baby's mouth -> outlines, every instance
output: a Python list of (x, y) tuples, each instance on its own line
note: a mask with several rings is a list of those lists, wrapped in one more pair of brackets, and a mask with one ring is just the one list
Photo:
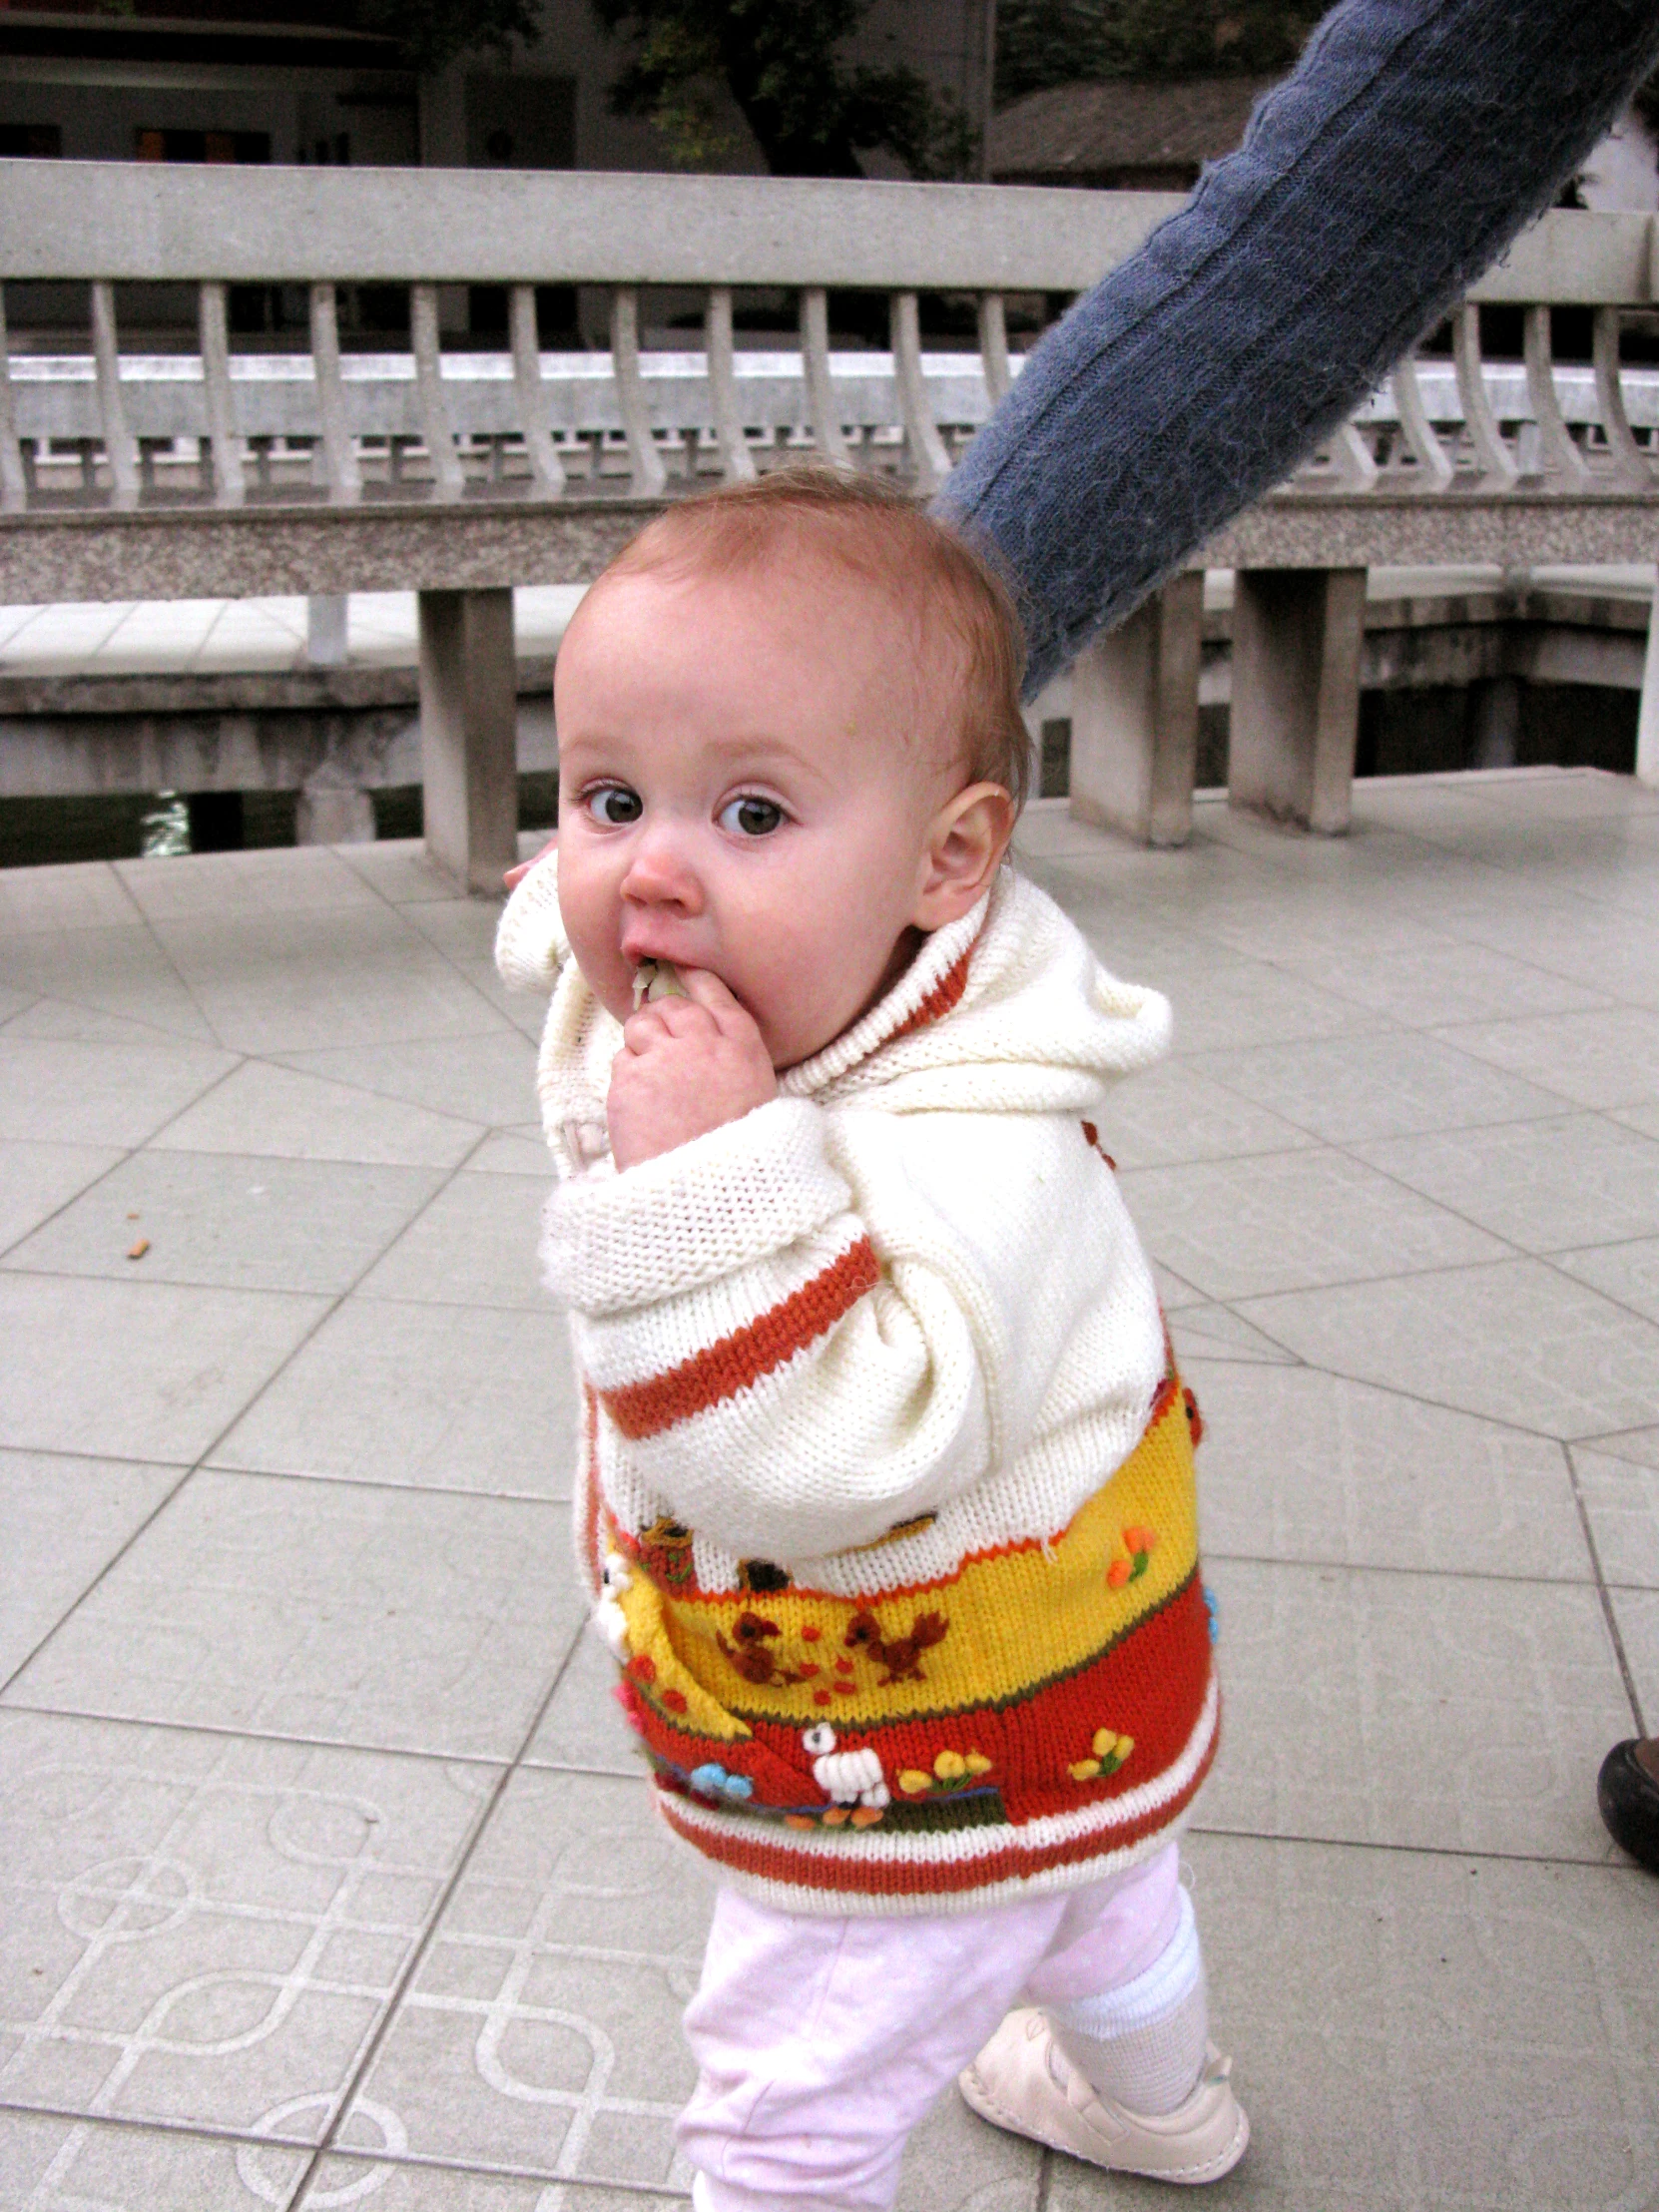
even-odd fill
[(667, 997), (690, 997), (675, 965), (665, 960), (648, 958), (641, 961), (634, 975), (632, 986), (634, 1010), (638, 1011), (644, 1003)]

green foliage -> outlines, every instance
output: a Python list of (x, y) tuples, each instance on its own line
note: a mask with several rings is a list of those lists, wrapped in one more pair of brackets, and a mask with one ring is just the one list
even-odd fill
[(348, 0), (348, 15), (362, 31), (397, 40), (406, 51), (410, 67), (423, 72), (439, 69), (463, 53), (485, 48), (505, 59), (515, 40), (527, 45), (535, 42), (541, 33), (538, 0)]
[(847, 63), (840, 49), (865, 15), (870, 0), (591, 0), (599, 24), (627, 47), (628, 58), (610, 93), (613, 112), (650, 119), (667, 141), (675, 159), (688, 167), (714, 167), (735, 149), (721, 122), (724, 91), (741, 112), (776, 175), (857, 177), (859, 152), (889, 151), (918, 179), (970, 174), (978, 142), (972, 125), (956, 106), (935, 96), (919, 73), (902, 65), (880, 67)]
[(1327, 9), (1323, 0), (998, 0), (996, 98), (1001, 105), (1029, 92), (1061, 84), (1122, 78), (1167, 79), (1284, 71), (1294, 64), (1307, 37)]

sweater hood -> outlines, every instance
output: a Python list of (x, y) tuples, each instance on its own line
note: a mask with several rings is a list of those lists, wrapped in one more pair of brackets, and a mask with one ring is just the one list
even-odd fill
[[(894, 987), (828, 1047), (780, 1077), (780, 1094), (832, 1106), (878, 1106), (883, 1112), (1088, 1112), (1116, 1079), (1155, 1062), (1167, 1050), (1171, 1029), (1170, 1005), (1159, 992), (1116, 979), (1097, 960), (1081, 933), (1047, 894), (1005, 866), (991, 889), (964, 917), (931, 935)], [(607, 1151), (604, 1102), (622, 1027), (598, 1002), (570, 955), (556, 901), (556, 856), (549, 856), (517, 888), (503, 915), (497, 939), (497, 963), (508, 982), (553, 990), (538, 1065), (538, 1089), (547, 1137), (566, 1174), (591, 1168)]]

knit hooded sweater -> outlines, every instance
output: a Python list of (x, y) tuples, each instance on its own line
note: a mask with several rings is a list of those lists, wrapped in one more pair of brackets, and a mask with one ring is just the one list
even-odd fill
[(578, 1559), (671, 1829), (736, 1883), (784, 1910), (831, 1913), (937, 1912), (1098, 1879), (1156, 1850), (1184, 1815), (1214, 1755), (1219, 1707), (1197, 1553), (1191, 1400), (1176, 1381), (1152, 1279), (1092, 1120), (1111, 1082), (1163, 1053), (1170, 1015), (1160, 995), (1113, 979), (1050, 898), (1006, 868), (972, 912), (930, 937), (898, 984), (826, 1050), (782, 1075), (776, 1100), (620, 1174), (609, 1157), (604, 1100), (621, 1033), (568, 954), (550, 855), (517, 888), (500, 922), (496, 960), (508, 982), (552, 990), (537, 1083), (558, 1179), (546, 1210), (542, 1259), (550, 1286), (568, 1304), (584, 1413), (575, 1512)]

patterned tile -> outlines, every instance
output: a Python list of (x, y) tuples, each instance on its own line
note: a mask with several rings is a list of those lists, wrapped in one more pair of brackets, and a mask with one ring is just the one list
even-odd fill
[[(141, 1264), (145, 1281), (223, 1285), (235, 1289), (338, 1293), (349, 1288), (423, 1206), (442, 1178), (440, 1169), (147, 1150), (133, 1155), (11, 1252), (3, 1264), (11, 1270), (126, 1279)], [(149, 1245), (138, 1264), (130, 1256), (140, 1238)]]
[(1593, 1775), (1607, 1744), (1628, 1727), (1628, 1710), (1597, 1592), (1587, 1585), (1513, 1582), (1217, 1559), (1205, 1570), (1220, 1602), (1224, 1750), (1197, 1816), (1203, 1825), (1246, 1833), (1599, 1862), (1607, 1846), (1593, 1803)]
[(567, 1330), (555, 1314), (395, 1303), (355, 1296), (345, 1301), (267, 1388), (214, 1454), (221, 1465), (439, 1488), (556, 1498), (567, 1497), (578, 1455), (577, 1412)]
[[(12, 1713), (0, 1714), (5, 1953), (0, 2093), (9, 2103), (232, 2129), (306, 2143), (320, 2139), (478, 1815), (494, 1777), (483, 1768)], [(73, 2156), (79, 2187), (65, 2176), (48, 2205), (97, 2202), (91, 2182), (105, 2156), (121, 2187), (122, 2161), (99, 2132)], [(262, 2150), (239, 2162), (266, 2176), (290, 2173), (286, 2155)]]
[(0, 1137), (120, 1147), (139, 1145), (234, 1067), (234, 1057), (206, 1046), (156, 1040), (145, 1044), (96, 1042), (24, 1035), (11, 1028), (0, 1036)]
[(561, 1510), (525, 1501), (204, 1472), (192, 1478), (12, 1684), (9, 1699), (34, 1707), (493, 1759), (515, 1754), (581, 1617)]
[(1447, 1044), (1585, 1107), (1601, 1109), (1642, 1105), (1659, 1099), (1659, 1015), (1629, 1007), (1540, 1017), (1490, 1024), (1468, 1024), (1445, 1032)]
[(1229, 1301), (1280, 1291), (1461, 1264), (1499, 1256), (1505, 1248), (1486, 1233), (1346, 1156), (1320, 1149), (1125, 1173), (1124, 1194), (1147, 1246), (1156, 1257), (1213, 1299)]
[(0, 1252), (16, 1243), (118, 1162), (123, 1156), (119, 1149), (78, 1144), (0, 1139)]
[(1342, 1144), (1560, 1112), (1559, 1100), (1551, 1093), (1486, 1066), (1454, 1046), (1464, 1032), (1450, 1031), (1448, 1042), (1413, 1031), (1391, 1030), (1365, 1036), (1320, 1039), (1207, 1056), (1201, 1066), (1226, 1085), (1329, 1143)]
[(1251, 1301), (1245, 1314), (1309, 1364), (1550, 1435), (1574, 1439), (1659, 1421), (1659, 1329), (1536, 1261), (1517, 1261)]
[(1225, 1364), (1202, 1360), (1184, 1370), (1202, 1407), (1206, 1430), (1199, 1460), (1203, 1539), (1207, 1553), (1388, 1568), (1584, 1581), (1592, 1573), (1560, 1443), (1305, 1367)]
[(309, 2152), (276, 2144), (242, 2144), (179, 2131), (0, 2111), (0, 2201), (20, 2212), (287, 2212), (309, 2161)]
[(1659, 1145), (1598, 1115), (1582, 1114), (1558, 1120), (1535, 1120), (1482, 1129), (1451, 1130), (1359, 1147), (1362, 1158), (1522, 1249), (1548, 1253), (1576, 1244), (1605, 1243), (1659, 1232)]
[(0, 1445), (188, 1462), (207, 1449), (313, 1326), (325, 1303), (314, 1297), (150, 1283), (38, 1277), (0, 1272)]
[(1601, 1450), (1577, 1446), (1572, 1453), (1582, 1503), (1592, 1531), (1602, 1572), (1609, 1582), (1659, 1590), (1659, 1464), (1644, 1464)]
[[(378, 1096), (413, 1103), (480, 1125), (514, 1127), (535, 1116), (535, 1046), (520, 1033), (503, 1027), (492, 1014), (494, 1032), (462, 1038), (430, 1037), (379, 1045), (351, 1045), (285, 1054), (286, 1064)], [(538, 1000), (526, 1001), (538, 1009), (538, 1021), (543, 1010)]]
[(1619, 1304), (1659, 1324), (1659, 1237), (1645, 1236), (1621, 1243), (1609, 1243), (1602, 1248), (1557, 1254), (1555, 1263), (1576, 1279), (1583, 1281)]
[(407, 1228), (361, 1282), (361, 1296), (480, 1308), (509, 1307), (539, 1312), (548, 1318), (548, 1338), (564, 1335), (551, 1296), (541, 1283), (538, 1261), (541, 1211), (548, 1191), (548, 1178), (495, 1174), (457, 1176)]
[(391, 1100), (269, 1062), (247, 1062), (156, 1135), (155, 1147), (201, 1153), (227, 1153), (397, 1166), (454, 1167), (478, 1141), (477, 1125), (406, 1102)]
[[(1252, 2121), (1253, 2145), (1235, 2174), (1206, 2192), (1206, 2201), (1256, 2212), (1407, 2212), (1439, 2207), (1605, 2212), (1648, 2205), (1659, 2155), (1659, 1978), (1653, 1974), (1653, 1880), (1627, 1868), (1561, 1867), (1199, 1836), (1188, 1847), (1218, 2040), (1235, 2055), (1235, 2080)], [(1150, 2212), (1168, 2193), (1056, 2157), (1047, 2201), (1052, 2212)]]
[(9, 1676), (80, 1598), (91, 1583), (186, 1472), (182, 1467), (0, 1450), (0, 1684)]
[(398, 2117), (412, 2151), (467, 2163), (498, 2163), (548, 2175), (688, 2186), (673, 2143), (673, 2120), (696, 2078), (678, 2019), (697, 1982), (711, 1894), (656, 1821), (644, 1782), (521, 1771), (511, 1780), (449, 1903), (364, 2083), (361, 2097)]

